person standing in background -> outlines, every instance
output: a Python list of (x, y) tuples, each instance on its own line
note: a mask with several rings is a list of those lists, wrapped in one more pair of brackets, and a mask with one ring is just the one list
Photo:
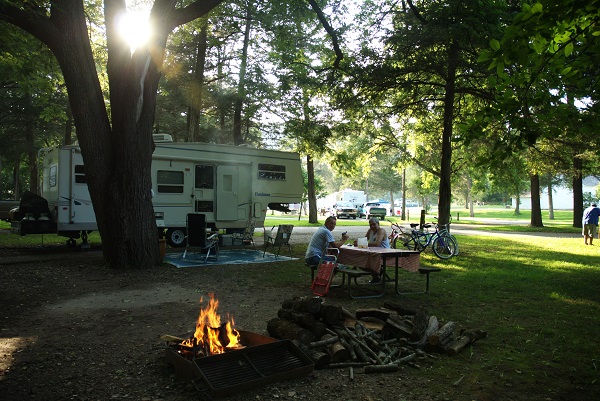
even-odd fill
[(582, 220), (583, 229), (582, 230), (582, 234), (584, 237), (584, 241), (586, 245), (593, 245), (593, 240), (597, 233), (598, 224), (600, 213), (600, 208), (597, 207), (596, 203), (592, 203), (589, 207), (584, 210)]

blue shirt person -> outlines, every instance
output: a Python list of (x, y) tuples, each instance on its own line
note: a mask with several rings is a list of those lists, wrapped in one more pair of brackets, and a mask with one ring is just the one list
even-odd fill
[(584, 239), (586, 245), (593, 245), (593, 239), (597, 234), (598, 223), (600, 214), (600, 208), (597, 207), (596, 203), (592, 203), (590, 207), (586, 208), (583, 213), (582, 222), (583, 227), (582, 232)]

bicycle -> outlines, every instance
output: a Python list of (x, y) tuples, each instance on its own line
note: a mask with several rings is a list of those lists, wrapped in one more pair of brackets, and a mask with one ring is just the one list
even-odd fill
[[(447, 235), (451, 237), (454, 241), (456, 245), (453, 256), (457, 256), (459, 254), (459, 250), (458, 241), (455, 236), (453, 236), (450, 232), (450, 225), (452, 221), (452, 216), (450, 215), (449, 221), (448, 223), (444, 225), (440, 225), (437, 223), (435, 224), (439, 227), (441, 227), (441, 229), (439, 229), (439, 234), (442, 235)], [(434, 218), (437, 220), (437, 217)]]
[(403, 247), (412, 250), (424, 251), (430, 245), (435, 255), (442, 259), (448, 259), (453, 256), (458, 243), (448, 234), (440, 233), (437, 223), (435, 226), (435, 231), (429, 232), (430, 224), (423, 225), (423, 230), (417, 230), (418, 223), (410, 223), (411, 229), (410, 233), (405, 232), (403, 228), (392, 222), (392, 231), (390, 244), (394, 249), (401, 243)]

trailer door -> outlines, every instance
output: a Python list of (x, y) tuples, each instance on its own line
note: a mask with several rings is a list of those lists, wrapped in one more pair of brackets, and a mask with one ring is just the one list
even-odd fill
[(69, 223), (73, 225), (73, 230), (79, 230), (94, 229), (96, 223), (95, 216), (89, 192), (82, 158), (78, 148), (71, 150), (71, 179), (70, 210)]
[(217, 168), (216, 206), (216, 220), (226, 221), (237, 220), (238, 210), (238, 199), (239, 195), (238, 190), (238, 166), (220, 165)]

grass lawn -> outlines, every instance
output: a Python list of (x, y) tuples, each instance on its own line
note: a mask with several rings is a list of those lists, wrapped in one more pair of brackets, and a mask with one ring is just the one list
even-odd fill
[[(438, 394), (441, 400), (463, 399), (482, 400), (597, 400), (600, 393), (600, 337), (597, 333), (600, 326), (600, 240), (593, 246), (584, 246), (581, 236), (552, 237), (521, 235), (502, 237), (486, 235), (465, 235), (455, 232), (460, 244), (460, 255), (445, 261), (436, 258), (429, 249), (422, 254), (421, 265), (441, 267), (442, 271), (432, 275), (431, 293), (396, 297), (389, 288), (387, 298), (371, 300), (346, 300), (346, 306), (351, 309), (382, 306), (384, 301), (403, 302), (409, 305), (423, 305), (441, 321), (453, 321), (467, 330), (480, 329), (487, 332), (489, 336), (454, 357), (440, 356), (430, 368), (423, 368), (413, 374), (429, 379), (429, 385), (411, 399), (431, 399), (431, 394)], [(528, 231), (528, 216), (514, 216), (511, 210), (476, 210), (476, 217), (471, 220), (462, 216), (454, 221), (483, 228), (484, 222), (480, 217), (504, 220), (506, 224), (486, 222), (485, 230)], [(301, 258), (306, 245), (295, 245), (292, 252), (301, 259), (287, 263), (285, 269), (272, 269), (262, 280), (268, 280), (273, 285), (290, 286), (304, 280), (308, 283), (309, 274)], [(581, 232), (572, 227), (572, 213), (557, 211), (552, 223), (544, 216), (545, 231), (560, 232)], [(299, 221), (297, 216), (268, 216), (265, 226), (282, 224), (309, 225), (303, 216)], [(410, 273), (402, 273), (401, 282), (406, 290), (423, 288), (423, 277)], [(7, 248), (30, 238), (3, 234), (0, 245)], [(338, 226), (365, 225), (365, 220), (338, 220)], [(64, 237), (44, 235), (44, 243), (64, 243)], [(91, 234), (90, 241), (99, 242), (98, 234)], [(39, 236), (31, 236), (32, 240), (39, 245)], [(0, 228), (7, 228), (6, 223), (1, 223)]]

